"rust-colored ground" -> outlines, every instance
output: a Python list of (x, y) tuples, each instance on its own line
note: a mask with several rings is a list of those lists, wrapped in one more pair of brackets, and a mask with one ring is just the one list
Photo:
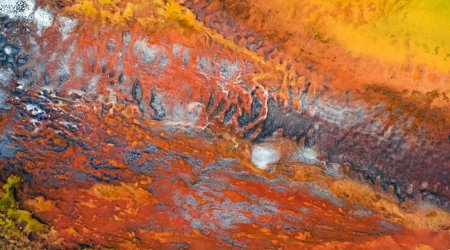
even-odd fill
[[(267, 248), (297, 249), (302, 248), (328, 249), (345, 248), (376, 249), (402, 249), (425, 248), (443, 249), (450, 244), (448, 235), (448, 213), (431, 208), (411, 206), (409, 211), (399, 206), (395, 198), (378, 193), (371, 188), (345, 178), (336, 179), (325, 174), (322, 168), (292, 163), (282, 163), (274, 166), (270, 173), (255, 171), (248, 159), (248, 142), (234, 139), (230, 136), (222, 138), (194, 129), (177, 126), (169, 126), (149, 120), (133, 120), (129, 110), (115, 111), (99, 120), (98, 114), (83, 108), (74, 108), (68, 103), (58, 108), (61, 112), (71, 108), (71, 114), (78, 114), (77, 130), (73, 132), (61, 125), (44, 126), (37, 132), (30, 135), (20, 123), (15, 123), (15, 141), (22, 149), (10, 163), (15, 168), (9, 171), (21, 173), (25, 181), (17, 193), (21, 207), (34, 213), (35, 217), (52, 229), (47, 243), (71, 248), (80, 246), (126, 248), (189, 248), (193, 249), (244, 248), (258, 249)], [(3, 118), (2, 126), (8, 126), (8, 122)], [(60, 118), (68, 118), (62, 114)]]
[[(9, 235), (6, 229), (1, 232), (0, 243), (12, 246), (21, 244), (45, 248), (183, 249), (450, 249), (449, 178), (449, 159), (445, 155), (449, 147), (449, 63), (438, 52), (436, 57), (419, 50), (401, 48), (404, 61), (399, 62), (388, 56), (389, 48), (378, 56), (370, 48), (366, 51), (357, 43), (336, 39), (339, 34), (330, 33), (326, 28), (336, 18), (343, 26), (379, 18), (377, 12), (368, 6), (369, 18), (356, 21), (334, 15), (346, 6), (335, 9), (321, 2), (317, 5), (295, 1), (149, 1), (81, 0), (77, 1), (39, 1), (39, 6), (45, 7), (57, 16), (65, 16), (78, 21), (77, 26), (67, 38), (62, 39), (57, 21), (40, 35), (19, 34), (6, 30), (2, 33), (31, 55), (32, 80), (24, 81), (22, 76), (12, 79), (3, 89), (9, 93), (4, 111), (0, 112), (1, 144), (0, 160), (2, 181), (15, 174), (23, 179), (15, 190), (18, 207), (5, 209), (8, 219), (12, 210), (28, 211), (44, 225), (38, 230), (22, 229), (28, 222), (12, 217), (23, 237)], [(280, 160), (266, 169), (257, 168), (252, 162), (252, 150), (256, 144), (273, 146), (280, 155)], [(319, 156), (308, 164), (293, 160), (292, 155), (304, 148), (314, 149)], [(251, 120), (244, 122), (244, 114), (253, 114), (256, 101), (260, 103), (259, 111)], [(328, 15), (324, 22), (314, 19), (316, 15)], [(17, 29), (27, 25), (17, 21)], [(364, 158), (373, 159), (368, 167)]]

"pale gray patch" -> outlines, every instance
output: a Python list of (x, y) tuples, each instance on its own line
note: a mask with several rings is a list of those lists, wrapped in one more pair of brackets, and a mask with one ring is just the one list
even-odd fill
[(414, 121), (414, 117), (409, 117), (407, 120), (406, 124), (406, 128), (409, 129), (410, 129)]
[(262, 198), (260, 198), (259, 201), (260, 205), (268, 210), (273, 213), (278, 213), (278, 208), (276, 203)]
[(299, 102), (300, 106), (304, 109), (308, 109), (309, 107), (310, 102), (307, 99), (307, 92), (305, 91), (303, 92), (302, 92)]
[(118, 53), (117, 58), (117, 62), (115, 66), (116, 70), (121, 71), (122, 71), (123, 67), (123, 64), (122, 53)]
[(203, 72), (208, 73), (208, 72), (212, 72), (212, 67), (213, 69), (211, 62), (209, 58), (201, 56), (198, 56), (197, 61), (198, 68)]
[(335, 163), (330, 163), (332, 164), (327, 164), (325, 168), (325, 172), (330, 175), (336, 178), (342, 178), (341, 167), (340, 165)]
[(279, 161), (280, 157), (278, 151), (271, 146), (272, 145), (261, 145), (257, 146), (254, 146), (252, 150), (252, 156), (251, 160), (252, 162), (257, 168), (262, 169), (267, 169), (269, 164), (275, 163)]
[(74, 123), (65, 121), (61, 121), (60, 124), (64, 125), (67, 128), (72, 131), (75, 130), (79, 129), (78, 128), (78, 125)]
[(72, 56), (75, 50), (76, 43), (76, 39), (74, 39), (74, 40), (68, 48), (65, 54), (62, 55), (61, 60), (59, 63), (59, 67), (56, 73), (57, 73), (58, 77), (65, 76), (69, 76), (70, 74), (70, 65), (72, 61)]
[(31, 81), (30, 79), (22, 78), (17, 81), (18, 85), (17, 89), (23, 89), (21, 90), (28, 89), (31, 85)]
[(82, 76), (84, 72), (83, 71), (83, 60), (80, 56), (77, 60), (75, 67), (75, 75), (76, 77), (80, 77)]
[(220, 76), (222, 80), (229, 81), (232, 79), (236, 72), (238, 72), (240, 68), (239, 62), (234, 62), (236, 63), (232, 64), (227, 60), (224, 59), (220, 61)]
[(220, 227), (223, 229), (233, 229), (238, 227), (234, 224), (247, 224), (252, 223), (251, 219), (246, 216), (242, 213), (241, 212), (230, 209), (226, 211), (226, 212), (218, 210), (214, 210), (212, 214), (220, 223)]
[(172, 46), (172, 54), (176, 57), (178, 57), (179, 53), (181, 52), (182, 46), (176, 43)]
[(378, 135), (379, 131), (383, 129), (383, 122), (379, 120), (381, 119), (377, 119), (372, 122), (368, 124), (361, 130), (361, 132), (366, 133), (372, 135), (376, 137), (378, 137)]
[(6, 86), (10, 83), (12, 78), (14, 74), (9, 67), (7, 68), (0, 68), (0, 82), (2, 86)]
[(118, 46), (117, 42), (113, 39), (109, 39), (107, 43), (106, 47), (108, 51), (114, 51)]
[(89, 94), (93, 94), (97, 92), (97, 89), (98, 81), (100, 78), (100, 76), (99, 75), (95, 75), (88, 83), (86, 87), (86, 92)]
[(9, 93), (4, 90), (0, 88), (0, 109), (9, 109), (10, 107), (10, 106), (7, 102), (8, 97), (9, 99)]
[(319, 116), (324, 119), (330, 122), (337, 124), (341, 124), (344, 120), (344, 116), (345, 108), (329, 103), (324, 102), (320, 101), (316, 101), (314, 107), (314, 114)]
[(102, 57), (99, 59), (100, 65), (102, 68), (103, 71), (103, 67), (107, 65), (109, 59), (105, 57)]
[(185, 117), (185, 111), (183, 107), (180, 103), (176, 103), (174, 106), (172, 113), (172, 116), (175, 121), (180, 121), (184, 119)]
[(29, 35), (29, 43), (34, 46), (32, 47), (34, 54), (39, 55), (41, 51), (41, 47), (40, 46), (34, 37), (30, 37)]
[(94, 53), (94, 49), (90, 46), (87, 50), (88, 58), (90, 66), (94, 66), (96, 62), (96, 59)]
[(117, 103), (117, 98), (116, 93), (112, 88), (108, 87), (107, 89), (109, 93), (108, 102), (108, 103), (115, 104)]
[(189, 106), (189, 112), (187, 112), (187, 118), (191, 121), (189, 122), (194, 122), (198, 121), (200, 115), (203, 109), (202, 105), (198, 103), (190, 103)]
[(127, 46), (131, 43), (132, 35), (128, 32), (122, 32), (122, 43), (126, 46)]
[(390, 231), (395, 232), (399, 231), (400, 230), (400, 226), (398, 225), (385, 220), (380, 220), (379, 225), (380, 223), (380, 226)]
[(186, 67), (187, 67), (190, 61), (190, 51), (189, 49), (185, 49), (183, 53), (183, 66)]
[(15, 157), (17, 150), (12, 144), (12, 140), (8, 134), (6, 133), (4, 133), (0, 138), (0, 160), (2, 160), (6, 158), (9, 158), (10, 159)]
[(44, 114), (45, 116), (46, 112), (36, 105), (34, 104), (30, 104), (29, 103), (25, 104), (25, 106), (26, 110), (30, 112), (31, 114), (35, 116), (37, 115)]
[(311, 211), (311, 209), (306, 207), (301, 207), (299, 210), (301, 214), (309, 214)]
[(290, 181), (286, 180), (288, 179), (282, 178), (278, 178), (270, 181), (269, 186), (272, 189), (278, 192), (289, 192), (290, 188), (288, 187), (292, 186), (290, 182)]
[(219, 160), (220, 161), (209, 163), (207, 164), (207, 168), (228, 168), (234, 166), (239, 166), (241, 165), (239, 161), (237, 159), (231, 158), (223, 158)]
[(360, 210), (355, 210), (350, 212), (351, 215), (358, 217), (367, 217), (372, 215), (373, 213), (372, 211), (368, 210), (358, 209)]
[(36, 24), (38, 31), (37, 29), (37, 33), (40, 37), (41, 36), (43, 31), (51, 26), (52, 26), (54, 17), (53, 16), (49, 11), (43, 8), (39, 7), (38, 7), (31, 18), (32, 22), (34, 22)]
[(344, 201), (336, 197), (334, 194), (329, 191), (319, 187), (312, 184), (308, 184), (307, 186), (309, 190), (312, 194), (324, 199), (328, 200), (337, 206), (339, 206), (340, 207), (344, 205)]
[(340, 125), (344, 127), (350, 127), (356, 124), (359, 124), (367, 114), (363, 108), (361, 108), (361, 104), (355, 103), (350, 103), (346, 106), (343, 106), (337, 103), (333, 103), (333, 102), (329, 100), (325, 100), (325, 101), (317, 99), (315, 96), (311, 102), (313, 108), (310, 111), (311, 115), (316, 115), (320, 117), (329, 122)]
[(356, 118), (353, 118), (359, 122), (363, 120), (366, 114), (365, 110), (363, 109), (365, 108), (360, 108), (356, 110), (355, 117)]
[(49, 62), (52, 62), (56, 60), (57, 54), (56, 52), (53, 52), (50, 57), (49, 60)]
[(195, 122), (197, 121), (202, 110), (201, 104), (199, 104), (194, 102), (189, 104), (187, 108), (183, 105), (180, 103), (176, 103), (173, 108), (172, 110), (172, 114), (171, 119), (174, 121), (184, 121), (188, 120), (190, 122)]
[(150, 105), (154, 112), (154, 114), (153, 119), (157, 120), (161, 120), (165, 118), (166, 114), (165, 112), (165, 108), (163, 102), (161, 94), (157, 93), (156, 91), (152, 89), (151, 92), (151, 100)]
[(318, 156), (316, 152), (316, 151), (311, 148), (307, 147), (303, 148), (302, 148), (295, 153), (293, 157), (293, 160), (299, 162), (305, 163), (308, 164), (317, 164), (319, 163)]
[(5, 50), (3, 52), (8, 56), (10, 56), (12, 52), (12, 47), (8, 45), (6, 45), (3, 49)]
[(164, 50), (161, 54), (160, 60), (159, 62), (159, 66), (160, 68), (164, 68), (170, 64), (170, 61), (166, 52)]
[(149, 64), (153, 63), (156, 59), (160, 50), (158, 47), (154, 46), (148, 46), (146, 40), (144, 39), (145, 40), (140, 40), (135, 42), (133, 48), (133, 53), (140, 58), (141, 62), (145, 64)]
[[(252, 219), (248, 217), (242, 212), (247, 210), (248, 203), (241, 207), (239, 204), (231, 202), (227, 200), (223, 202), (218, 202), (206, 196), (201, 195), (203, 199), (211, 201), (211, 202), (201, 206), (198, 202), (193, 202), (190, 196), (181, 196), (177, 194), (177, 199), (175, 202), (183, 206), (187, 210), (193, 209), (203, 211), (201, 215), (195, 218), (194, 218), (187, 212), (182, 212), (184, 218), (190, 222), (193, 227), (199, 230), (213, 230), (213, 231), (236, 228), (237, 224), (247, 224), (252, 223)], [(262, 208), (260, 213), (264, 213)]]
[(78, 24), (78, 20), (69, 18), (67, 17), (61, 16), (57, 18), (59, 25), (58, 31), (59, 31), (61, 35), (63, 40), (66, 40), (69, 36), (70, 34), (75, 28)]
[(35, 6), (35, 1), (33, 0), (1, 0), (0, 3), (0, 14), (8, 16), (8, 17), (13, 19), (24, 18), (28, 17), (33, 13)]

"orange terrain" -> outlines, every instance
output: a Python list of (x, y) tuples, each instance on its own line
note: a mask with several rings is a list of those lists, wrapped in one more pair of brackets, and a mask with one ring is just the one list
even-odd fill
[(442, 9), (450, 10), (445, 1), (338, 1), (290, 1), (100, 0), (21, 1), (11, 0), (0, 8), (2, 30), (0, 34), (0, 177), (3, 188), (0, 192), (0, 245), (10, 248), (51, 249), (396, 249), (450, 249), (450, 157), (450, 81), (449, 34), (434, 27), (450, 23)]

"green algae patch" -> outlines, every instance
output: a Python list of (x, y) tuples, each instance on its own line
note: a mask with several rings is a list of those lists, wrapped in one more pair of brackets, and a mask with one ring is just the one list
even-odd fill
[(14, 195), (14, 189), (22, 182), (21, 177), (12, 175), (13, 176), (8, 177), (7, 181), (3, 186), (3, 194), (1, 194), (0, 203), (0, 210), (2, 211), (6, 211), (9, 209), (13, 208), (17, 208), (17, 206)]
[(28, 235), (31, 233), (40, 233), (46, 230), (46, 226), (33, 217), (32, 216), (31, 212), (19, 208), (15, 196), (15, 189), (22, 183), (22, 178), (18, 176), (12, 175), (7, 179), (0, 192), (0, 238), (5, 239), (7, 243), (20, 243), (25, 244), (29, 243)]

